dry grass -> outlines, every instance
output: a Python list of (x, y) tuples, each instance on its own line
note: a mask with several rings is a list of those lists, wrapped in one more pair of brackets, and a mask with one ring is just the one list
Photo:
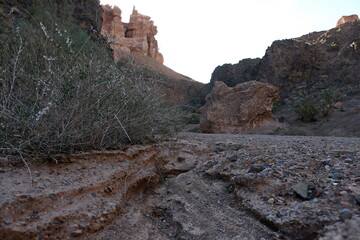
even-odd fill
[(182, 114), (173, 107), (168, 106), (162, 98), (154, 93), (154, 83), (150, 76), (144, 77), (144, 70), (137, 65), (128, 63), (120, 65), (115, 65), (107, 48), (91, 41), (86, 33), (66, 19), (59, 20), (49, 11), (39, 8), (34, 8), (32, 14), (23, 18), (1, 35), (0, 40), (0, 113), (0, 155), (4, 156), (41, 157), (50, 157), (54, 154), (81, 151), (112, 149), (119, 149), (129, 144), (149, 142), (156, 140), (161, 137), (173, 134), (181, 124)]

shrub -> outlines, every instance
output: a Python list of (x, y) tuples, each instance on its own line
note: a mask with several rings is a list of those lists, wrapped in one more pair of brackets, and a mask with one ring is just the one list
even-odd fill
[(77, 26), (68, 21), (58, 21), (54, 15), (46, 11), (41, 15), (32, 15), (28, 20), (23, 18), (4, 34), (0, 38), (0, 147), (0, 155), (7, 156), (47, 157), (60, 153), (71, 153), (77, 151), (83, 151), (109, 149), (117, 149), (133, 143), (143, 143), (156, 140), (160, 137), (170, 135), (177, 131), (182, 122), (182, 114), (173, 107), (168, 106), (160, 96), (154, 94), (154, 81), (150, 79), (144, 80), (142, 69), (134, 64), (124, 64), (120, 67), (114, 64), (108, 50), (97, 43), (90, 40), (87, 34)]
[(316, 121), (316, 118), (315, 117), (318, 112), (318, 108), (312, 101), (309, 95), (308, 95), (304, 93), (302, 94), (301, 95), (300, 102), (296, 109), (295, 110), (296, 114), (301, 118), (299, 119), (305, 122), (311, 122)]

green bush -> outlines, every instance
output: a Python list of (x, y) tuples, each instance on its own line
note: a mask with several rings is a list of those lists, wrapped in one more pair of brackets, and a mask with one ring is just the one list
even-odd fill
[(79, 27), (66, 20), (60, 21), (49, 12), (39, 11), (43, 15), (36, 15), (36, 7), (29, 19), (23, 18), (4, 34), (0, 38), (0, 155), (7, 156), (47, 157), (60, 153), (71, 153), (77, 151), (83, 151), (122, 148), (128, 144), (149, 142), (176, 132), (182, 123), (182, 114), (173, 107), (168, 106), (161, 97), (154, 94), (154, 82), (148, 78), (144, 80), (143, 69), (135, 64), (124, 64), (120, 67), (114, 64), (108, 50), (103, 46), (90, 40), (87, 34)]
[(299, 119), (305, 122), (311, 122), (316, 121), (316, 118), (315, 117), (318, 112), (319, 111), (317, 106), (313, 103), (311, 98), (310, 96), (306, 94), (302, 94), (300, 99), (300, 103), (299, 104), (295, 110), (295, 113), (301, 118)]

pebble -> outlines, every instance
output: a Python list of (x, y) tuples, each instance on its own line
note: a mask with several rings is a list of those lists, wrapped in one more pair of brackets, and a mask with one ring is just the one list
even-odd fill
[(270, 166), (266, 164), (262, 165), (257, 165), (251, 166), (249, 170), (248, 169), (248, 173), (259, 173), (263, 171), (264, 169), (269, 168), (270, 168)]
[(347, 219), (351, 219), (353, 214), (352, 214), (351, 210), (347, 208), (344, 208), (340, 210), (339, 213), (340, 213), (339, 218), (341, 221), (345, 221)]
[(36, 177), (38, 177), (42, 174), (38, 171), (36, 170), (33, 172)]
[(358, 196), (355, 196), (355, 200), (358, 205), (360, 205), (360, 195), (356, 195)]
[(6, 225), (7, 223), (7, 225), (12, 223), (13, 222), (12, 218), (4, 218), (3, 221)]
[(178, 162), (182, 162), (186, 160), (185, 159), (184, 157), (178, 157), (177, 160)]
[(274, 204), (275, 200), (274, 198), (269, 198), (267, 202), (270, 204)]
[(81, 235), (82, 234), (82, 230), (79, 229), (74, 231), (71, 233), (72, 238), (73, 237), (77, 237)]
[(102, 225), (98, 223), (95, 223), (91, 225), (90, 226), (89, 228), (93, 231), (98, 231), (102, 226)]
[(236, 162), (238, 158), (237, 154), (233, 154), (227, 157), (228, 162), (229, 161), (232, 162)]
[(319, 202), (319, 199), (318, 198), (315, 198), (311, 201), (315, 203)]
[(342, 195), (345, 195), (349, 193), (346, 191), (340, 191), (341, 196)]
[(52, 225), (57, 226), (61, 225), (61, 222), (54, 220), (53, 222), (52, 220)]
[(167, 235), (168, 237), (173, 238), (177, 237), (177, 233), (175, 232), (171, 233), (168, 233)]
[(331, 178), (335, 180), (339, 180), (343, 178), (342, 177), (340, 173), (336, 172), (332, 173), (330, 173), (329, 176), (329, 178)]
[(291, 189), (293, 189), (297, 195), (304, 199), (307, 199), (308, 197), (308, 184), (304, 183), (299, 183), (297, 184), (292, 186)]

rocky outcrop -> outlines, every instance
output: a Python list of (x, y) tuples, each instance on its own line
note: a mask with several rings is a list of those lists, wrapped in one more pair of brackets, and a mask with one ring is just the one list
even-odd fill
[(306, 42), (295, 39), (287, 39), (289, 40), (276, 41), (267, 49), (265, 55), (259, 63), (257, 77), (256, 75), (256, 80), (263, 82), (268, 82), (284, 90), (288, 90), (306, 82), (315, 81), (320, 75), (319, 69), (321, 61), (321, 53), (317, 46), (309, 44)]
[(360, 39), (358, 35), (360, 31), (360, 21), (356, 21), (343, 17), (344, 23), (339, 27), (326, 31), (310, 33), (298, 38), (275, 41), (266, 51), (265, 56), (261, 59), (245, 59), (236, 64), (225, 64), (216, 68), (213, 73), (211, 81), (205, 88), (206, 92), (203, 97), (211, 91), (215, 81), (223, 81), (229, 86), (233, 86), (239, 83), (251, 80), (270, 83), (280, 88), (281, 96), (285, 95), (299, 88), (304, 88), (308, 89), (315, 88), (321, 90), (336, 86), (337, 90), (345, 88), (352, 91), (357, 88), (360, 91), (358, 79), (360, 66)]
[(338, 27), (343, 24), (347, 22), (349, 22), (359, 20), (359, 19), (358, 15), (354, 14), (355, 15), (346, 16), (342, 16), (338, 21), (336, 27)]
[(206, 98), (206, 105), (199, 109), (201, 113), (200, 124), (200, 128), (202, 132), (209, 133), (242, 133), (246, 131), (276, 123), (271, 111), (274, 102), (279, 99), (279, 89), (270, 84), (251, 81), (236, 85), (235, 87), (229, 88), (224, 82), (217, 81), (211, 93)]
[(248, 81), (255, 80), (257, 75), (258, 69), (258, 65), (261, 60), (259, 57), (255, 59), (245, 59), (241, 60), (238, 64), (225, 64), (221, 66), (216, 67), (212, 74), (210, 82), (213, 83), (216, 81), (220, 81), (225, 82), (227, 86), (232, 87), (240, 83), (246, 82)]
[(131, 54), (139, 54), (143, 56), (149, 56), (157, 60), (158, 62), (163, 63), (163, 56), (158, 50), (158, 44), (155, 36), (157, 33), (157, 29), (150, 17), (140, 14), (134, 7), (132, 14), (131, 14), (129, 23), (123, 23), (121, 17), (121, 10), (117, 6), (112, 7), (108, 5), (102, 5), (103, 13), (103, 22), (101, 30), (102, 35), (107, 39), (114, 53), (114, 60), (118, 61), (123, 57), (125, 57)]

